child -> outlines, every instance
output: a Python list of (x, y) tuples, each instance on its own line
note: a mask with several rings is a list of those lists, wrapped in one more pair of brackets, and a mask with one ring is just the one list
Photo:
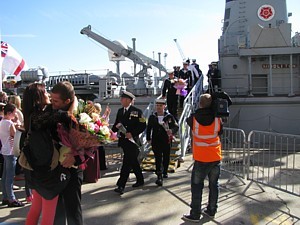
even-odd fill
[(16, 106), (9, 103), (4, 106), (4, 116), (0, 123), (0, 139), (2, 144), (2, 148), (1, 150), (4, 160), (3, 173), (2, 178), (3, 196), (2, 205), (8, 205), (8, 207), (20, 207), (25, 205), (16, 199), (13, 190), (13, 182), (15, 174), (15, 170), (17, 157), (14, 156), (13, 151), (13, 140), (16, 130), (16, 129), (12, 120), (16, 117)]

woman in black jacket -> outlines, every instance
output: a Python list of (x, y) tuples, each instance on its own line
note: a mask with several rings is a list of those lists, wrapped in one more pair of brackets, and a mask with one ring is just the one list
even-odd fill
[[(33, 189), (33, 201), (26, 220), (26, 225), (37, 225), (41, 214), (43, 215), (41, 219), (41, 225), (47, 224), (54, 224), (54, 220), (59, 193), (55, 192), (52, 187), (59, 186), (62, 177), (60, 176), (57, 182), (52, 181), (49, 176), (51, 171), (57, 171), (59, 163), (58, 158), (54, 156), (58, 154), (57, 149), (53, 147), (53, 143), (56, 143), (56, 148), (59, 141), (57, 133), (57, 122), (63, 123), (67, 126), (71, 122), (68, 113), (58, 112), (54, 112), (52, 109), (50, 99), (44, 84), (40, 83), (33, 83), (27, 86), (23, 94), (23, 108), (25, 131), (25, 136), (29, 132), (28, 140), (25, 141), (26, 146), (30, 146), (28, 151), (30, 156), (27, 159), (33, 170), (25, 170), (25, 178), (27, 180), (29, 187)], [(49, 143), (35, 142), (39, 147), (33, 148), (34, 141), (37, 133), (44, 134), (48, 137)], [(47, 178), (47, 183), (42, 183), (45, 181), (38, 178)]]

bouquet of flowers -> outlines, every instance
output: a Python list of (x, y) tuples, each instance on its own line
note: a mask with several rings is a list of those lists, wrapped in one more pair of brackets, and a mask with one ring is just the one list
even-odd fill
[(85, 131), (89, 133), (90, 134), (92, 139), (97, 139), (99, 144), (104, 144), (109, 143), (116, 140), (116, 136), (111, 130), (109, 127), (108, 119), (110, 111), (111, 110), (107, 107), (105, 112), (104, 112), (103, 116), (100, 116), (100, 113), (101, 109), (97, 108), (95, 103), (91, 102), (92, 101), (86, 102), (82, 101), (84, 100), (79, 100), (77, 109), (74, 115), (78, 122), (79, 127), (81, 131)]
[(169, 143), (171, 143), (173, 139), (173, 135), (170, 129), (169, 128), (168, 122), (166, 122), (162, 121), (160, 124), (165, 130), (169, 138)]
[(186, 89), (187, 85), (186, 80), (182, 79), (177, 79), (179, 80), (175, 82), (174, 87), (177, 89), (176, 94), (181, 96), (185, 96), (184, 97), (187, 95), (187, 91)]
[(99, 111), (95, 106), (93, 102), (84, 102), (83, 100), (79, 100), (77, 106), (71, 116), (72, 124), (71, 129), (65, 129), (60, 123), (58, 126), (58, 132), (61, 142), (62, 146), (60, 154), (63, 155), (72, 151), (73, 155), (79, 155), (84, 162), (84, 155), (88, 155), (92, 159), (94, 155), (94, 148), (117, 140), (116, 136), (109, 127), (107, 114), (105, 113), (103, 114), (107, 116), (100, 117)]

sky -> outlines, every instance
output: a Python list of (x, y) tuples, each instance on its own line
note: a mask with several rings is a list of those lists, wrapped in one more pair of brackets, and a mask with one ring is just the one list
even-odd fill
[[(158, 60), (158, 52), (161, 52), (161, 62), (168, 70), (175, 66), (182, 66), (183, 60), (174, 40), (176, 39), (186, 58), (195, 59), (204, 73), (206, 73), (210, 62), (218, 60), (218, 40), (222, 32), (222, 21), (224, 16), (225, 0), (191, 0), (187, 1), (179, 0), (129, 0), (125, 1), (77, 0), (53, 0), (49, 1), (27, 0), (10, 0), (1, 2), (0, 29), (2, 40), (10, 44), (24, 59), (30, 68), (41, 66), (46, 67), (51, 75), (85, 71), (103, 75), (109, 70), (116, 72), (116, 67), (114, 63), (109, 61), (107, 49), (103, 46), (84, 35), (80, 34), (80, 30), (88, 25), (92, 26), (93, 31), (112, 41), (117, 40), (123, 41), (132, 48), (132, 38), (136, 38), (136, 50), (149, 57)], [(300, 17), (299, 0), (287, 0), (287, 9), (294, 14), (288, 19), (292, 24), (293, 34), (300, 29)], [(133, 64), (129, 59), (128, 62), (121, 62), (121, 72), (133, 73)]]

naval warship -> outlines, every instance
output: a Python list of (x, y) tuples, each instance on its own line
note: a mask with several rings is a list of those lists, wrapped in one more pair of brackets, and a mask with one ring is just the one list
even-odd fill
[[(253, 130), (269, 131), (283, 133), (296, 134), (300, 133), (298, 126), (300, 119), (299, 111), (300, 107), (300, 35), (296, 32), (292, 38), (292, 25), (287, 21), (291, 13), (287, 12), (286, 0), (226, 0), (222, 34), (218, 41), (218, 52), (219, 56), (218, 65), (221, 75), (221, 83), (219, 90), (225, 91), (231, 96), (233, 104), (230, 108), (230, 115), (226, 126), (243, 129), (246, 133)], [(46, 78), (49, 87), (62, 80), (69, 80), (74, 86), (77, 94), (84, 99), (91, 99), (105, 104), (119, 104), (118, 98), (121, 91), (126, 89), (132, 92), (138, 97), (136, 104), (143, 104), (143, 108), (160, 94), (160, 88), (165, 74), (149, 79), (147, 71), (151, 66), (157, 67), (160, 73), (166, 72), (160, 61), (156, 61), (136, 51), (134, 42), (131, 48), (115, 41), (108, 40), (92, 31), (90, 24), (79, 32), (93, 39), (108, 48), (110, 60), (116, 62), (117, 68), (117, 73), (110, 72), (103, 76), (86, 73), (67, 74), (47, 77), (43, 70), (23, 71), (21, 75), (23, 80), (23, 86), (26, 86), (26, 81), (30, 82)], [(131, 59), (135, 66), (140, 65), (142, 69), (133, 76), (128, 74), (118, 75), (118, 65), (125, 57)], [(22, 83), (17, 91), (22, 94)]]
[(300, 43), (299, 32), (292, 37), (292, 24), (288, 22), (288, 18), (292, 14), (287, 12), (286, 0), (226, 0), (225, 10), (222, 33), (218, 43), (219, 60), (218, 65), (221, 72), (221, 89), (229, 94), (232, 98), (233, 104), (230, 108), (230, 116), (228, 122), (228, 127), (238, 128), (242, 129), (246, 132), (253, 130), (268, 131), (292, 134), (299, 134), (300, 111)]

